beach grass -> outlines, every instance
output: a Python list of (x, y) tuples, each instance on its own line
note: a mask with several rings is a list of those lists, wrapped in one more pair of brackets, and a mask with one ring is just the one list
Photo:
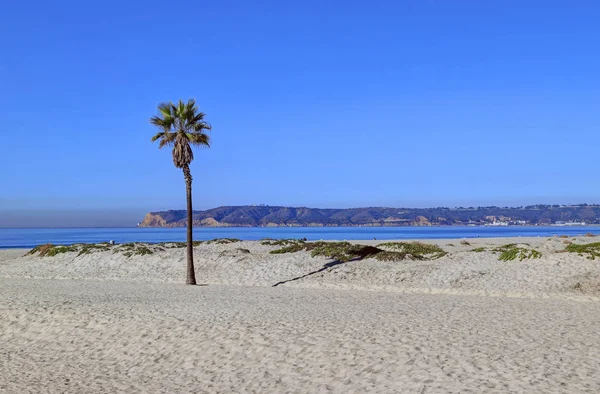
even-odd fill
[(587, 253), (587, 259), (593, 260), (596, 258), (600, 258), (600, 241), (595, 243), (583, 244), (574, 244), (574, 243), (567, 245), (565, 251), (572, 253), (576, 253), (582, 256)]
[(503, 261), (513, 261), (517, 259), (521, 261), (528, 259), (539, 259), (542, 257), (542, 253), (534, 249), (523, 247), (513, 243), (514, 244), (507, 244), (493, 249), (493, 251), (501, 253), (498, 260)]
[(281, 239), (277, 240), (271, 239), (265, 239), (260, 241), (261, 245), (270, 246), (286, 246), (305, 243), (305, 241), (303, 240), (289, 239)]
[(312, 257), (322, 256), (345, 262), (352, 260), (358, 260), (371, 257), (381, 261), (422, 260), (432, 260), (445, 256), (446, 252), (436, 245), (427, 244), (416, 242), (387, 242), (374, 246), (358, 244), (352, 244), (346, 241), (340, 242), (327, 242), (321, 241), (313, 242), (295, 241), (282, 248), (271, 251), (270, 254), (276, 254), (293, 253), (301, 251), (311, 252)]
[(432, 260), (440, 258), (448, 253), (436, 245), (418, 242), (387, 242), (377, 245), (377, 246), (385, 251), (397, 253), (401, 260), (407, 259), (418, 260)]
[(206, 240), (206, 244), (229, 244), (234, 243), (241, 242), (241, 240), (236, 238), (219, 238), (207, 241)]
[[(69, 245), (61, 245), (47, 244), (35, 246), (25, 255), (38, 255), (41, 257), (51, 257), (65, 253), (77, 253), (77, 257), (97, 252), (110, 251), (114, 253), (120, 253), (127, 257), (148, 255), (168, 249), (186, 248), (187, 242), (163, 242), (154, 244), (138, 242), (132, 242), (121, 244), (111, 244), (104, 242), (105, 243), (89, 244), (80, 243)], [(209, 241), (193, 241), (192, 246), (197, 247), (204, 243), (209, 244), (213, 243), (218, 244), (229, 244), (241, 241), (239, 239), (231, 238), (222, 238)]]

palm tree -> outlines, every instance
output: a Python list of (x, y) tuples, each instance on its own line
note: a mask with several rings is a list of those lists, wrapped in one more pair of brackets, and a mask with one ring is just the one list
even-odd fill
[(172, 147), (172, 156), (175, 167), (182, 169), (186, 185), (187, 213), (187, 275), (186, 284), (196, 285), (195, 273), (193, 261), (192, 212), (192, 176), (189, 167), (194, 158), (192, 146), (202, 146), (209, 147), (210, 138), (205, 132), (211, 129), (211, 125), (204, 121), (205, 114), (199, 111), (194, 99), (190, 99), (186, 104), (181, 100), (176, 104), (171, 102), (158, 104), (158, 115), (151, 118), (150, 123), (158, 127), (161, 131), (152, 137), (152, 141), (160, 140), (159, 148), (166, 146)]

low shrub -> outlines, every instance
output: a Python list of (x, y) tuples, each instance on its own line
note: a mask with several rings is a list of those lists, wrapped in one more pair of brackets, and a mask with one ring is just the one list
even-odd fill
[(393, 262), (400, 261), (404, 260), (406, 258), (406, 254), (401, 252), (387, 251), (382, 251), (378, 253), (373, 257), (379, 261), (389, 261)]
[(354, 245), (347, 242), (323, 242), (322, 244), (314, 248), (311, 252), (312, 257), (322, 256), (334, 259), (342, 262), (346, 262), (355, 259), (361, 259), (374, 256), (381, 252), (382, 250), (376, 247), (364, 245)]
[(139, 244), (135, 247), (125, 252), (122, 254), (126, 257), (130, 257), (134, 255), (144, 256), (145, 255), (149, 255), (154, 253), (154, 251), (150, 249), (147, 245), (141, 244)]
[(78, 256), (89, 254), (96, 251), (107, 251), (111, 249), (111, 245), (107, 243), (104, 243), (100, 244), (84, 244), (72, 245), (79, 247), (79, 251)]
[(297, 243), (299, 244), (294, 244), (278, 249), (270, 251), (271, 254), (278, 254), (293, 253), (305, 250), (307, 250), (307, 245), (309, 245), (310, 244), (305, 244)]
[(306, 251), (311, 252), (312, 257), (323, 256), (345, 262), (352, 260), (372, 257), (380, 261), (399, 261), (408, 259), (417, 260), (431, 260), (439, 258), (447, 253), (435, 245), (413, 242), (391, 242), (385, 243), (375, 246), (356, 244), (352, 244), (348, 242), (329, 242), (319, 241), (317, 242), (298, 242), (270, 252), (272, 254), (294, 253), (301, 251)]
[(74, 245), (60, 245), (46, 244), (44, 245), (38, 245), (31, 250), (25, 255), (31, 255), (39, 253), (40, 257), (46, 257), (44, 256), (52, 257), (62, 253), (77, 252), (78, 248)]
[(151, 245), (142, 243), (129, 243), (118, 245), (113, 245), (106, 243), (102, 243), (98, 244), (83, 244), (61, 245), (46, 244), (37, 246), (28, 252), (27, 255), (39, 254), (40, 257), (52, 257), (64, 253), (77, 253), (77, 257), (90, 254), (97, 252), (102, 252), (111, 250), (115, 253), (121, 253), (126, 257), (130, 257), (136, 255), (140, 255), (140, 256), (152, 254), (158, 251), (163, 251), (164, 247), (159, 244), (155, 245)]
[(492, 249), (496, 252), (500, 252), (501, 253), (498, 260), (503, 261), (512, 261), (517, 259), (520, 261), (527, 259), (538, 259), (542, 257), (542, 253), (534, 249), (527, 248), (520, 246), (516, 244), (508, 244)]
[[(162, 242), (162, 243), (155, 244), (159, 246), (168, 249), (179, 248), (183, 248), (187, 247), (187, 242)], [(200, 245), (205, 242), (203, 241), (193, 241), (191, 246), (195, 247)]]
[(214, 244), (212, 243), (219, 244), (229, 244), (234, 243), (241, 242), (241, 240), (236, 238), (218, 238), (211, 240), (205, 242), (208, 244)]
[(593, 260), (598, 257), (600, 257), (600, 241), (595, 243), (585, 244), (576, 244), (572, 243), (572, 244), (566, 246), (565, 251), (572, 253), (577, 253), (581, 255), (586, 254), (588, 259)]
[(439, 246), (425, 243), (415, 242), (388, 242), (377, 245), (380, 248), (400, 253), (404, 255), (403, 259), (407, 258), (415, 260), (431, 260), (440, 258), (448, 254), (442, 249)]

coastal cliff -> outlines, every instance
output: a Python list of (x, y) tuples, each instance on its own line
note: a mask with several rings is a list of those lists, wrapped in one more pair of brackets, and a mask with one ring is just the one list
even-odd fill
[(140, 224), (139, 227), (170, 227), (166, 220), (161, 216), (160, 217), (160, 213), (148, 213)]
[[(539, 205), (523, 207), (512, 207), (424, 208), (391, 208), (379, 207), (336, 209), (327, 209), (300, 207), (268, 206), (227, 206), (193, 212), (193, 227), (298, 227), (302, 226), (321, 227), (352, 226), (420, 226), (443, 225), (540, 225), (561, 224), (565, 225), (581, 223), (592, 224), (600, 224), (600, 206), (583, 204), (566, 206), (552, 205)], [(138, 227), (186, 227), (186, 210), (171, 210), (148, 213)]]

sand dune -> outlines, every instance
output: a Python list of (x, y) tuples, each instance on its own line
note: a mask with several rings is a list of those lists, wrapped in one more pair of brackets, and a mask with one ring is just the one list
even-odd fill
[[(276, 284), (287, 287), (354, 289), (475, 295), (494, 295), (537, 298), (554, 297), (583, 300), (597, 300), (600, 295), (600, 259), (592, 260), (574, 253), (560, 253), (565, 247), (565, 240), (560, 238), (519, 238), (515, 239), (484, 239), (470, 240), (468, 245), (461, 244), (459, 240), (428, 241), (439, 245), (449, 253), (441, 259), (430, 261), (417, 261), (385, 262), (369, 259), (332, 265), (332, 260), (321, 257), (312, 258), (308, 252), (275, 255), (268, 253), (277, 248), (248, 241), (230, 244), (203, 244), (195, 248), (197, 276), (202, 283), (253, 286), (271, 286)], [(185, 271), (185, 248), (162, 250), (150, 255), (126, 257), (119, 253), (96, 252), (78, 257), (76, 253), (61, 254), (54, 257), (23, 256), (25, 251), (19, 250), (0, 251), (0, 277), (9, 278), (112, 280), (183, 283)], [(498, 255), (488, 251), (478, 253), (471, 250), (480, 247), (491, 247), (515, 242), (526, 244), (542, 253), (542, 258), (519, 261), (498, 261)], [(582, 238), (574, 242), (591, 242), (595, 239)], [(377, 240), (359, 242), (377, 244)]]

